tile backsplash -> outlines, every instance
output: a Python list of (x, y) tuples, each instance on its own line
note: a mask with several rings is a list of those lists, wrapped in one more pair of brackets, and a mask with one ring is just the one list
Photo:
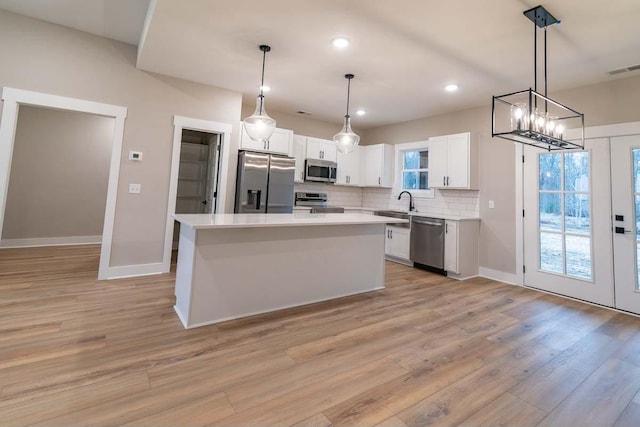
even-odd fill
[[(408, 210), (409, 204), (408, 196), (403, 196), (402, 200), (397, 200), (397, 193), (391, 189), (381, 188), (365, 188), (329, 185), (325, 184), (303, 183), (305, 184), (295, 184), (295, 191), (316, 192), (325, 192), (328, 196), (328, 204), (334, 206), (356, 207), (360, 206), (381, 209)], [(443, 215), (466, 217), (479, 217), (479, 191), (461, 190), (435, 190), (435, 198), (414, 198), (414, 204), (418, 212), (436, 216)]]
[[(461, 190), (435, 190), (435, 198), (414, 198), (415, 209), (419, 212), (435, 216), (440, 215), (444, 215), (464, 217), (479, 217), (479, 191)], [(409, 199), (405, 194), (401, 200), (397, 200), (398, 193), (394, 192), (390, 189), (372, 188), (363, 188), (362, 206), (407, 211), (409, 208)]]

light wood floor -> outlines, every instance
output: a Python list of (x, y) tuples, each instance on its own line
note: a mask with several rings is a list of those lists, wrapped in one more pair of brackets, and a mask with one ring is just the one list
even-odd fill
[(387, 262), (387, 290), (190, 331), (184, 330), (172, 309), (174, 274), (103, 282), (95, 280), (99, 254), (97, 247), (0, 250), (0, 425), (165, 425), (328, 426), (481, 425), (640, 426), (640, 319), (482, 278), (461, 282)]

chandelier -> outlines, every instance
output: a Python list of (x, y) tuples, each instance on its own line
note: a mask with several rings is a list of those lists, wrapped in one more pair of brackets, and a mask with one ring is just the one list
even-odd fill
[[(538, 6), (523, 12), (525, 16), (533, 22), (534, 34), (534, 88), (492, 97), (492, 136), (514, 141), (552, 151), (557, 150), (580, 148), (584, 150), (584, 114), (553, 100), (547, 96), (547, 27), (560, 22), (542, 6)], [(541, 28), (544, 33), (544, 94), (538, 93), (538, 32)], [(578, 140), (567, 140), (567, 129), (577, 129), (581, 132)]]

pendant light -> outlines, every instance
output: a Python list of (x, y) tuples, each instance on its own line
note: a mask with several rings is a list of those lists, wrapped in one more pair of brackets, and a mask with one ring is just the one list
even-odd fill
[(260, 93), (257, 98), (256, 109), (253, 114), (245, 119), (243, 125), (245, 130), (250, 138), (255, 141), (264, 142), (270, 138), (274, 131), (276, 126), (276, 121), (267, 115), (265, 108), (265, 103), (263, 91), (264, 85), (264, 75), (266, 55), (271, 49), (269, 45), (260, 45), (259, 48), (263, 53), (262, 72), (262, 76), (260, 88)]
[(357, 134), (355, 134), (351, 128), (350, 121), (349, 110), (350, 88), (350, 83), (354, 76), (353, 74), (346, 74), (345, 77), (348, 81), (347, 104), (346, 114), (344, 118), (344, 124), (342, 130), (334, 136), (334, 140), (336, 143), (336, 147), (338, 151), (344, 154), (350, 153), (354, 151), (359, 142), (360, 138)]
[[(493, 97), (492, 106), (492, 136), (510, 140), (545, 149), (549, 151), (580, 148), (584, 150), (584, 114), (553, 100), (547, 96), (547, 27), (560, 22), (542, 6), (538, 6), (523, 12), (526, 17), (533, 22), (534, 36), (533, 52), (534, 88)], [(538, 47), (537, 42), (539, 29), (544, 30), (544, 94), (538, 93)], [(582, 130), (579, 139), (569, 141), (566, 137), (566, 130), (572, 128)]]

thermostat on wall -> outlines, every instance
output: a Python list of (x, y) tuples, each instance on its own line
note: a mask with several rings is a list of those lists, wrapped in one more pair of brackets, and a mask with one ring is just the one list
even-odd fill
[(129, 160), (137, 161), (141, 161), (142, 159), (142, 152), (132, 151), (130, 151), (129, 154)]

